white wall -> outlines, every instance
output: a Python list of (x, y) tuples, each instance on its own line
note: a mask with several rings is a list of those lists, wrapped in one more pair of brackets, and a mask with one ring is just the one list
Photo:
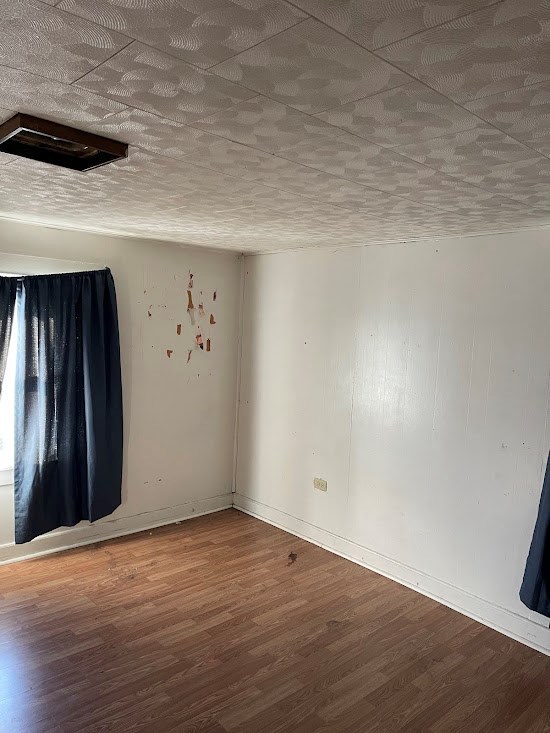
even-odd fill
[[(118, 300), (122, 366), (125, 432), (125, 463), (122, 505), (112, 516), (92, 526), (83, 522), (76, 528), (53, 532), (26, 545), (13, 546), (13, 486), (0, 487), (0, 561), (142, 528), (231, 505), (239, 327), (240, 262), (237, 256), (144, 240), (117, 238), (0, 221), (0, 272), (34, 272), (109, 266), (113, 272)], [(194, 299), (196, 307), (202, 289), (207, 316), (202, 320), (204, 341), (210, 335), (213, 349), (209, 354), (193, 348), (195, 333), (188, 318), (186, 292), (189, 269), (194, 274)], [(210, 311), (215, 314), (216, 326), (206, 325)], [(177, 335), (177, 323), (182, 323), (182, 335)], [(217, 293), (216, 303), (211, 301), (214, 289)], [(191, 361), (187, 364), (188, 350), (192, 349)], [(174, 350), (169, 359), (167, 349)]]
[[(517, 597), (536, 513), (550, 440), (548, 401), (550, 365), (550, 231), (325, 251), (298, 252), (246, 257), (243, 347), (238, 444), (237, 506), (372, 567), (533, 645), (550, 652), (550, 634), (542, 618), (524, 608)], [(313, 489), (314, 475), (328, 480), (327, 494)]]

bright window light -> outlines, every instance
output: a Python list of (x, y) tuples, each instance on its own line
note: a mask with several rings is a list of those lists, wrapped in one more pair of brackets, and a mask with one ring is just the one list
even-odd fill
[(15, 378), (16, 336), (17, 331), (16, 316), (14, 313), (12, 329), (5, 374), (0, 399), (0, 485), (13, 484), (14, 453), (14, 412)]

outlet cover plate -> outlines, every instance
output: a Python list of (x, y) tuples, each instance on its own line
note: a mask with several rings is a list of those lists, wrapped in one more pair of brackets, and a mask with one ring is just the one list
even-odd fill
[(327, 491), (327, 481), (321, 478), (314, 478), (313, 481), (313, 485), (315, 489), (325, 492)]

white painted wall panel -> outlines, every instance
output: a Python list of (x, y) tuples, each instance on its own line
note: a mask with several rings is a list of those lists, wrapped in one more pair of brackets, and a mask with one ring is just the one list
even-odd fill
[[(8, 559), (21, 553), (70, 545), (89, 536), (97, 537), (172, 520), (191, 514), (231, 505), (239, 329), (240, 259), (233, 255), (137, 239), (124, 239), (0, 221), (0, 272), (48, 272), (54, 269), (82, 269), (82, 265), (112, 268), (117, 291), (122, 361), (125, 437), (125, 463), (122, 506), (110, 517), (97, 523), (93, 533), (86, 522), (74, 529), (53, 533), (26, 546), (13, 548), (13, 487), (0, 487), (0, 559)], [(189, 269), (193, 272), (195, 306), (202, 289), (206, 316), (197, 316), (205, 339), (210, 336), (213, 350), (209, 353), (194, 348), (195, 331), (188, 318), (186, 293)], [(216, 325), (208, 325), (210, 311), (215, 314)], [(181, 335), (177, 335), (177, 324), (181, 324)], [(187, 363), (189, 348), (193, 354)], [(216, 289), (216, 303), (211, 299)]]
[[(550, 363), (550, 249), (547, 231), (368, 247), (331, 252), (286, 253), (248, 257), (246, 263), (242, 375), (237, 484), (237, 503), (261, 516), (301, 531), (335, 547), (346, 541), (347, 553), (380, 569), (401, 568), (397, 576), (505, 630), (550, 651), (550, 632), (535, 624), (543, 622), (520, 604), (518, 593), (535, 517), (549, 445), (548, 410)], [(312, 489), (313, 475), (328, 479), (327, 494)]]
[[(259, 499), (270, 504), (277, 486), (277, 498), (283, 511), (307, 515), (313, 523), (334, 522), (338, 527), (346, 501), (352, 388), (351, 370), (354, 346), (354, 315), (356, 304), (358, 274), (355, 250), (349, 250), (336, 259), (328, 253), (319, 253), (320, 270), (315, 277), (308, 277), (308, 255), (296, 253), (270, 258), (270, 268), (255, 270), (255, 260), (248, 260), (254, 269), (252, 276), (246, 275), (244, 335), (243, 339), (241, 397), (242, 421), (239, 442), (238, 485), (255, 486)], [(322, 476), (330, 482), (332, 492), (325, 494), (311, 489), (313, 476)]]

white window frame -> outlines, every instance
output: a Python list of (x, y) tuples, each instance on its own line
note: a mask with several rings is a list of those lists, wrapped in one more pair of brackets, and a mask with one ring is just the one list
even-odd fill
[[(14, 466), (12, 465), (5, 469), (0, 469), (0, 486), (14, 485)], [(14, 348), (13, 341), (15, 334), (15, 330), (12, 329), (9, 346), (8, 357), (8, 361), (10, 358), (12, 349)], [(20, 273), (8, 273), (3, 270), (0, 274), (1, 276), (16, 277), (20, 277)], [(15, 385), (13, 382), (11, 386), (15, 393)], [(5, 382), (3, 388), (3, 393), (5, 393)], [(0, 395), (0, 401), (2, 398)]]

